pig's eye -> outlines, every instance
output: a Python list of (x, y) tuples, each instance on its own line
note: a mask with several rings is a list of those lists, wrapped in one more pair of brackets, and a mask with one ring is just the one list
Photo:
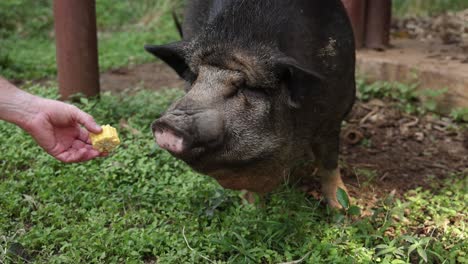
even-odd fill
[(193, 72), (189, 70), (185, 71), (183, 75), (183, 79), (191, 85), (195, 82), (198, 77), (198, 75)]
[(229, 91), (227, 95), (228, 98), (233, 97), (239, 94), (245, 84), (245, 81), (242, 79), (239, 79), (231, 81), (231, 83), (229, 87)]
[(268, 90), (260, 87), (254, 87), (244, 86), (244, 87), (240, 89), (243, 94), (247, 96), (253, 96), (257, 97), (261, 96), (263, 97), (267, 95), (268, 95)]
[(232, 81), (232, 85), (234, 88), (239, 89), (243, 88), (244, 85), (245, 87), (245, 80), (243, 79), (239, 79)]
[(198, 77), (198, 75), (197, 75), (192, 72), (190, 72), (190, 73), (184, 76), (185, 84), (184, 88), (185, 92), (186, 92), (190, 91), (193, 85), (196, 81)]

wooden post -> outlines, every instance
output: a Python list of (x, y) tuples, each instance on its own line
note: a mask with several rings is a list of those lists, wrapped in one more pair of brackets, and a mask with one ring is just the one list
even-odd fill
[(97, 36), (95, 0), (54, 0), (54, 9), (56, 44), (56, 51), (58, 70), (58, 77), (61, 99), (68, 99), (70, 95), (81, 93), (87, 96), (95, 96), (99, 94), (99, 73), (97, 43)]
[(366, 31), (365, 40), (365, 45), (367, 48), (380, 49), (384, 49), (388, 47), (390, 43), (391, 9), (392, 4), (391, 0), (368, 0), (367, 11)]
[[(367, 0), (342, 0), (348, 13), (353, 28), (355, 39), (355, 45), (357, 49), (362, 48), (364, 44), (365, 32), (366, 10), (366, 6)], [(379, 1), (381, 0), (376, 0)]]

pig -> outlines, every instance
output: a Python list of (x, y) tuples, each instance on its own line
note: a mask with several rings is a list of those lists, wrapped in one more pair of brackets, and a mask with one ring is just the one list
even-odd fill
[(286, 181), (292, 182), (291, 172), (300, 161), (313, 161), (316, 169), (310, 171), (307, 177), (319, 176), (323, 195), (331, 207), (340, 207), (336, 197), (337, 188), (345, 189), (338, 166), (340, 128), (342, 121), (353, 106), (355, 95), (355, 49), (352, 29), (343, 5), (340, 0), (315, 1), (303, 0), (193, 0), (188, 2), (182, 27), (183, 37), (181, 41), (163, 45), (146, 45), (145, 49), (171, 67), (186, 82), (185, 95), (170, 106), (165, 113), (152, 124), (152, 130), (158, 145), (186, 163), (196, 171), (213, 177), (225, 188), (247, 191), (260, 194), (269, 193)]

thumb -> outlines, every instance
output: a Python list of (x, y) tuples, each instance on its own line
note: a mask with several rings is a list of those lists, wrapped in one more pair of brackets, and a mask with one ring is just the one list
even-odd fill
[(102, 128), (95, 122), (93, 117), (90, 115), (78, 109), (77, 110), (75, 116), (77, 122), (84, 126), (88, 131), (97, 134), (95, 133), (100, 133), (102, 130)]

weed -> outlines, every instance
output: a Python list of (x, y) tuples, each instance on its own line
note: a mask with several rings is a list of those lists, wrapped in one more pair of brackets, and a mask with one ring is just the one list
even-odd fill
[(393, 9), (394, 13), (398, 16), (425, 15), (429, 15), (433, 14), (440, 13), (447, 11), (455, 11), (462, 10), (468, 8), (468, 2), (464, 0), (414, 0), (410, 1), (406, 0), (394, 0), (393, 3)]
[(457, 108), (452, 110), (450, 114), (450, 117), (454, 120), (458, 122), (468, 122), (468, 107), (464, 107), (466, 108)]
[[(366, 187), (370, 185), (371, 185), (378, 175), (376, 171), (374, 170), (362, 168), (357, 168), (359, 169), (354, 170), (354, 172), (358, 178), (360, 183), (362, 187)], [(361, 178), (364, 178), (362, 181)]]
[(410, 114), (423, 114), (429, 112), (435, 112), (438, 110), (437, 99), (445, 94), (449, 90), (446, 88), (435, 90), (430, 89), (422, 90), (417, 89), (419, 85), (417, 82), (409, 84), (397, 82), (393, 82), (379, 81), (371, 83), (367, 83), (364, 79), (358, 79), (357, 84), (358, 96), (361, 100), (366, 101), (375, 98), (384, 98), (392, 101), (400, 108), (404, 111)]
[[(385, 262), (389, 263), (390, 260), (393, 259), (399, 260), (405, 257), (405, 254), (403, 250), (403, 246), (399, 246), (395, 244), (399, 241), (395, 240), (391, 240), (388, 244), (380, 244), (375, 247), (377, 251), (375, 256), (377, 261), (380, 262)], [(379, 259), (383, 256), (383, 260)]]
[(372, 146), (372, 139), (368, 138), (364, 138), (364, 140), (363, 138), (360, 144), (365, 147), (367, 148), (371, 148)]

